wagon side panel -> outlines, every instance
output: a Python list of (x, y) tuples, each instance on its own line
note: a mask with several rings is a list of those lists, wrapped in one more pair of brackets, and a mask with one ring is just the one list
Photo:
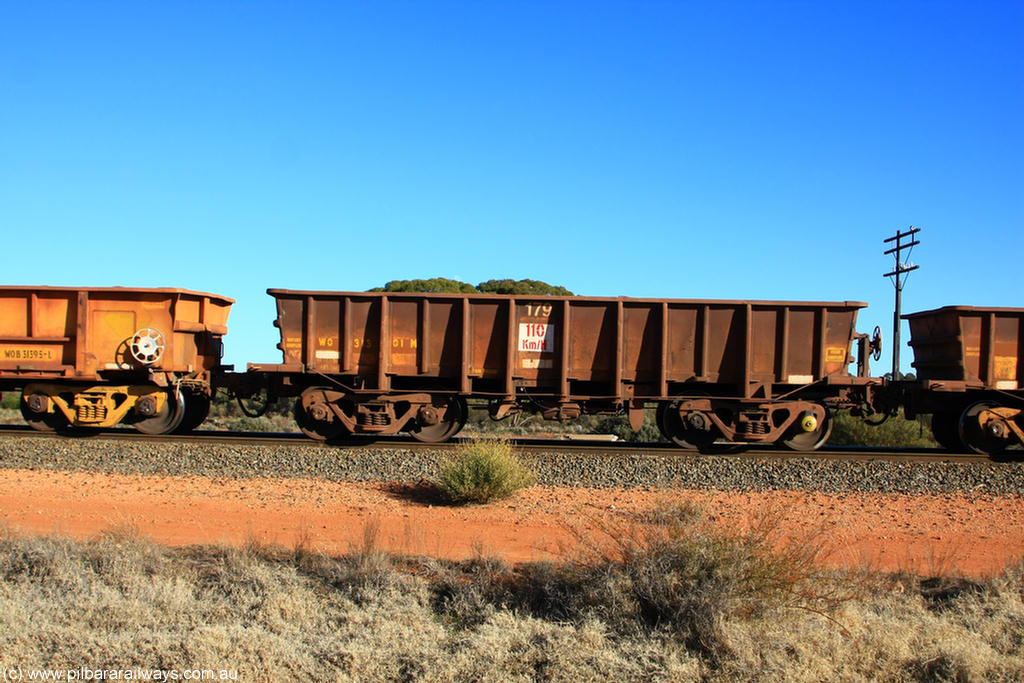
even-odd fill
[(570, 303), (569, 345), (567, 374), (572, 385), (572, 393), (584, 395), (617, 396), (619, 389), (616, 377), (619, 349), (619, 327), (617, 302), (602, 302), (574, 301)]
[(656, 394), (660, 378), (662, 352), (663, 308), (660, 304), (652, 304), (644, 302), (625, 302), (623, 309), (623, 379), (634, 384), (637, 394)]
[(78, 324), (77, 292), (65, 290), (0, 289), (0, 377), (43, 376), (58, 377), (74, 374), (77, 356)]
[[(509, 311), (513, 304), (512, 300), (488, 299), (464, 299), (465, 305), (470, 312), (469, 337), (467, 341), (469, 360), (467, 371), (470, 391), (494, 394), (508, 392), (511, 381), (509, 373), (512, 348), (509, 336)], [(454, 304), (448, 304), (450, 312), (446, 330), (447, 346), (438, 347), (442, 358), (458, 358), (458, 346), (462, 343), (458, 333), (461, 328), (458, 324), (459, 312)], [(446, 369), (446, 376), (455, 378), (456, 373), (460, 373), (461, 369), (450, 362)], [(463, 389), (460, 376), (459, 391)]]
[[(666, 382), (694, 382), (706, 374), (704, 370), (704, 349), (700, 332), (704, 308), (696, 305), (668, 304), (667, 309), (668, 320), (666, 339), (667, 352), (665, 362), (666, 366), (665, 375)], [(664, 395), (667, 390), (660, 390), (659, 394)]]

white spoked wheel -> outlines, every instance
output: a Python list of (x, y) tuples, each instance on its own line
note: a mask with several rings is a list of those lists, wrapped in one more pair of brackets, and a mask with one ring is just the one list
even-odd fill
[(161, 332), (153, 328), (144, 328), (137, 331), (133, 336), (129, 345), (132, 356), (141, 363), (148, 365), (156, 363), (163, 355), (165, 348), (165, 338)]

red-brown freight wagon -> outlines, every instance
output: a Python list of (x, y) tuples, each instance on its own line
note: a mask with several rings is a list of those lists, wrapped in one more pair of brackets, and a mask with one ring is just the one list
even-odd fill
[(983, 453), (1000, 453), (1011, 445), (1024, 443), (1024, 309), (948, 306), (942, 308), (905, 315), (910, 327), (916, 381), (910, 384), (905, 402), (908, 414), (932, 413), (932, 431), (939, 443), (952, 450), (960, 450), (964, 447)]
[(143, 433), (162, 433), (193, 428), (204, 420), (209, 410), (211, 375), (220, 364), (227, 319), (233, 300), (216, 295), (179, 289), (24, 287), (0, 287), (0, 391), (22, 391), (21, 410), (27, 422), (41, 431), (74, 427), (108, 427), (127, 422)]
[[(707, 447), (719, 439), (735, 442), (781, 442), (799, 450), (818, 448), (831, 431), (830, 409), (870, 405), (870, 391), (878, 381), (868, 378), (869, 341), (854, 331), (857, 311), (866, 305), (858, 302), (777, 302), (298, 291), (268, 289), (276, 300), (283, 364), (250, 364), (246, 382), (258, 377), (272, 396), (296, 396), (296, 418), (304, 432), (315, 439), (332, 439), (348, 433), (392, 434), (403, 430), (424, 441), (446, 440), (464, 426), (468, 399), (484, 399), (496, 420), (523, 411), (539, 412), (547, 419), (568, 419), (584, 414), (627, 412), (634, 430), (642, 425), (645, 407), (656, 406), (658, 426), (666, 436), (685, 447)], [(849, 374), (853, 340), (861, 340), (857, 375)]]

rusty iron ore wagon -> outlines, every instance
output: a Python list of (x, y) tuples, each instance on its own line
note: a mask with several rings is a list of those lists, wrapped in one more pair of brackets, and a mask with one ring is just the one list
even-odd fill
[[(254, 364), (230, 381), (240, 394), (266, 390), (269, 396), (298, 396), (294, 412), (301, 429), (311, 438), (328, 440), (352, 433), (393, 434), (404, 430), (423, 441), (443, 441), (459, 431), (467, 418), (467, 399), (486, 400), (492, 418), (499, 419), (525, 411), (560, 420), (587, 414), (627, 413), (634, 430), (642, 426), (647, 406), (656, 408), (657, 425), (665, 436), (683, 447), (706, 448), (715, 442), (780, 443), (801, 451), (819, 447), (831, 431), (830, 409), (870, 406), (872, 391), (882, 380), (869, 378), (868, 355), (880, 351), (880, 341), (855, 333), (856, 312), (866, 304), (854, 302), (776, 302), (301, 291), (269, 289), (276, 302), (283, 364)], [(856, 375), (849, 372), (855, 340), (859, 350)]]
[(948, 306), (939, 309), (903, 315), (909, 322), (917, 381), (905, 384), (903, 402), (909, 417), (919, 413), (932, 414), (932, 429), (937, 441), (950, 450), (959, 451), (965, 447), (980, 453), (998, 454), (1013, 444), (1024, 444), (1024, 309)]
[(208, 416), (212, 375), (220, 364), (228, 314), (234, 300), (212, 294), (176, 289), (24, 287), (0, 287), (0, 391), (20, 390), (22, 415), (32, 427), (42, 430), (113, 426), (124, 422), (145, 433), (163, 433), (194, 428)]

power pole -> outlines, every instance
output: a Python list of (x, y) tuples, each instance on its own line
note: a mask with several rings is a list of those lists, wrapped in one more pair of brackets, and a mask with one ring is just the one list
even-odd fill
[[(896, 246), (886, 251), (884, 255), (894, 255), (895, 267), (893, 271), (882, 276), (891, 278), (895, 289), (895, 306), (893, 322), (893, 346), (892, 381), (899, 381), (900, 353), (901, 303), (901, 293), (909, 273), (920, 267), (911, 263), (907, 263), (902, 260), (902, 252), (906, 249), (908, 258), (913, 247), (920, 242), (913, 236), (921, 230), (912, 226), (905, 232), (899, 232), (894, 236), (884, 240), (885, 245), (894, 242)], [(912, 241), (904, 242), (907, 238)]]

